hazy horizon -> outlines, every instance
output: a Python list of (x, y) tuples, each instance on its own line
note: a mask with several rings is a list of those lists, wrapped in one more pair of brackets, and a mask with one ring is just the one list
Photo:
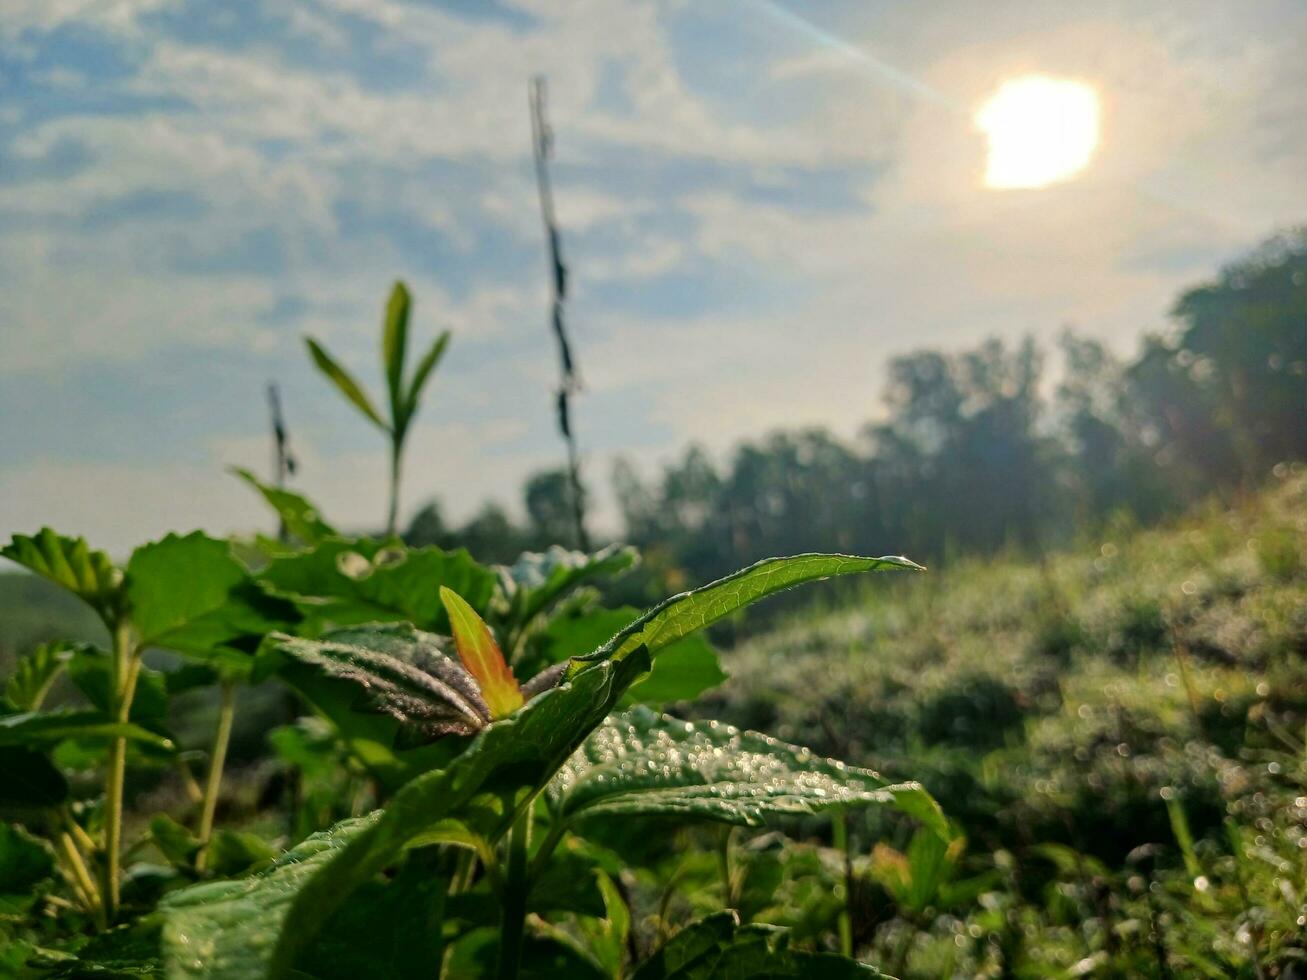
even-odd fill
[[(168, 529), (266, 529), (265, 508), (224, 473), (232, 464), (268, 470), (265, 383), (279, 382), (301, 471), (295, 483), (343, 527), (379, 526), (385, 448), (308, 364), (300, 337), (318, 335), (376, 392), (381, 387), (375, 335), (390, 283), (403, 277), (413, 291), (416, 344), (449, 327), (455, 336), (410, 440), (403, 517), (434, 496), (455, 521), (490, 497), (517, 509), (522, 478), (563, 458), (552, 415), (556, 362), (547, 320), (546, 262), (532, 169), (525, 86), (535, 72), (547, 76), (556, 142), (555, 196), (575, 292), (569, 318), (586, 387), (575, 412), (588, 478), (604, 499), (614, 456), (657, 461), (694, 440), (717, 450), (774, 428), (822, 425), (847, 435), (876, 413), (886, 358), (924, 346), (955, 350), (988, 336), (1052, 338), (1068, 324), (1128, 355), (1144, 331), (1163, 329), (1174, 298), (1279, 229), (1307, 220), (1307, 65), (1295, 44), (1307, 31), (1305, 6), (990, 3), (982, 20), (964, 3), (877, 9), (851, 3), (402, 4), (327, 0), (299, 5), (19, 0), (0, 13), (0, 516), (7, 532), (51, 524), (117, 554)], [(1033, 76), (1077, 84), (1096, 98), (1094, 142), (1054, 184), (1014, 189), (1022, 168), (998, 174), (975, 116), (1005, 82)]]

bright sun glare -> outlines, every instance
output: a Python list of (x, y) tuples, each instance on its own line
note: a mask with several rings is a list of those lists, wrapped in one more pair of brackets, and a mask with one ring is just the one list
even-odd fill
[(974, 122), (987, 135), (988, 151), (985, 186), (996, 189), (1038, 188), (1076, 176), (1087, 167), (1099, 140), (1099, 103), (1094, 89), (1080, 82), (1031, 75), (1005, 81), (977, 112)]

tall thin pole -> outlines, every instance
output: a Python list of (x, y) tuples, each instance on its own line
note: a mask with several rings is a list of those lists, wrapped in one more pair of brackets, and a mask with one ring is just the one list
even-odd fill
[[(279, 489), (284, 489), (288, 476), (295, 474), (296, 462), (289, 448), (289, 438), (282, 411), (278, 387), (274, 381), (267, 384), (267, 394), (273, 439), (273, 474), (275, 486)], [(283, 542), (289, 539), (288, 530), (283, 519), (279, 522), (278, 537)]]
[(553, 135), (546, 119), (546, 91), (544, 77), (537, 76), (530, 81), (529, 94), (533, 140), (533, 152), (542, 218), (549, 250), (551, 269), (551, 324), (557, 342), (560, 360), (560, 381), (556, 404), (558, 427), (567, 447), (569, 484), (576, 546), (585, 551), (590, 551), (590, 540), (585, 528), (583, 491), (581, 482), (579, 454), (571, 420), (571, 397), (581, 389), (564, 322), (564, 305), (567, 294), (567, 270), (561, 256), (561, 246), (547, 164), (553, 148)]

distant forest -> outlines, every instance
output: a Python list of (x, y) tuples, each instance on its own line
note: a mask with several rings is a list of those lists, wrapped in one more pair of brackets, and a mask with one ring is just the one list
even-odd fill
[[(624, 521), (623, 539), (642, 548), (649, 571), (666, 581), (702, 582), (764, 556), (821, 550), (877, 555), (889, 548), (928, 562), (1004, 550), (1041, 551), (1111, 522), (1148, 523), (1214, 495), (1229, 499), (1261, 483), (1273, 467), (1307, 457), (1307, 227), (1277, 236), (1176, 300), (1171, 333), (1145, 335), (1137, 358), (1123, 362), (1097, 341), (1064, 330), (1052, 350), (1028, 337), (1013, 346), (995, 338), (958, 354), (926, 349), (895, 357), (888, 364), (884, 420), (866, 425), (856, 441), (844, 441), (821, 429), (779, 431), (740, 445), (723, 466), (694, 445), (652, 480), (644, 480), (627, 461), (619, 461), (611, 477)], [(522, 549), (572, 541), (567, 476), (560, 470), (538, 473), (524, 487), (525, 527), (491, 503), (462, 527), (446, 527), (434, 502), (421, 509), (403, 536), (412, 544), (465, 545), (482, 560), (511, 561)]]

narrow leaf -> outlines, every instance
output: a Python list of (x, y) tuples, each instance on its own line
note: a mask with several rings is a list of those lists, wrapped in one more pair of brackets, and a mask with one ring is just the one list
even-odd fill
[(519, 685), (488, 627), (477, 613), (464, 599), (443, 585), (440, 589), (440, 597), (447, 610), (459, 655), (468, 671), (478, 682), (482, 696), (494, 719), (505, 717), (522, 706), (524, 699)]
[(411, 382), (406, 401), (406, 419), (411, 418), (418, 408), (423, 389), (430, 375), (442, 358), (450, 340), (450, 332), (444, 331), (438, 337), (420, 362)]
[(0, 717), (0, 745), (47, 745), (68, 738), (124, 738), (149, 744), (170, 751), (174, 746), (170, 740), (133, 723), (112, 722), (98, 711), (62, 710), (51, 712), (28, 712)]
[(362, 388), (345, 369), (341, 366), (312, 338), (306, 338), (306, 343), (313, 359), (320, 371), (330, 379), (347, 399), (351, 402), (370, 420), (384, 431), (390, 432), (390, 428), (381, 417)]
[(761, 825), (770, 817), (819, 813), (828, 809), (888, 805), (903, 810), (944, 836), (948, 826), (937, 804), (918, 782), (892, 784), (872, 770), (853, 767), (764, 735), (713, 722), (686, 722), (640, 707), (608, 719), (595, 731), (552, 781), (547, 792), (551, 807), (563, 819), (572, 820), (602, 814), (626, 816), (674, 815), (751, 826)]
[(401, 427), (401, 419), (405, 415), (406, 403), (403, 374), (411, 303), (411, 297), (403, 282), (397, 281), (394, 285), (386, 306), (382, 336), (382, 353), (391, 405), (391, 416), (397, 428)]
[(769, 595), (809, 582), (830, 577), (872, 571), (903, 569), (922, 570), (920, 566), (906, 558), (893, 556), (876, 558), (826, 554), (810, 554), (781, 558), (766, 559), (701, 588), (672, 597), (652, 609), (591, 654), (579, 657), (571, 669), (576, 672), (586, 662), (622, 657), (630, 650), (643, 645), (653, 657), (663, 647)]
[(325, 521), (316, 507), (302, 495), (262, 482), (247, 469), (233, 467), (230, 471), (258, 491), (277, 514), (289, 533), (304, 544), (315, 544), (338, 533), (335, 528)]

